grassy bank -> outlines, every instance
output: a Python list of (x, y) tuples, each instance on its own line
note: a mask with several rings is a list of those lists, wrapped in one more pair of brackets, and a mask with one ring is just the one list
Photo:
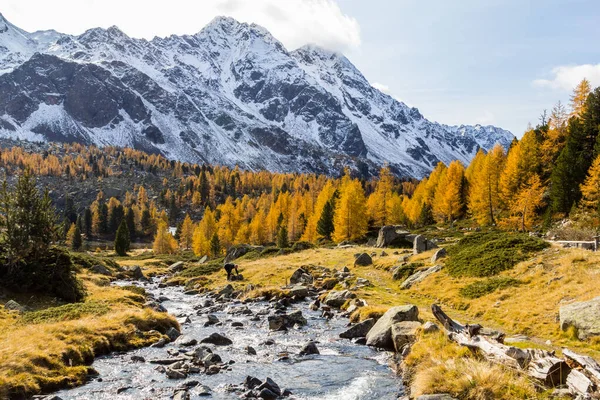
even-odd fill
[[(4, 297), (13, 299), (33, 310), (23, 313), (0, 311), (0, 398), (26, 398), (34, 394), (44, 393), (83, 384), (86, 380), (90, 371), (88, 366), (96, 356), (117, 350), (125, 350), (148, 345), (156, 341), (170, 327), (177, 327), (177, 322), (167, 314), (155, 312), (143, 307), (145, 299), (138, 289), (110, 287), (108, 277), (91, 273), (87, 270), (85, 261), (75, 260), (79, 265), (78, 277), (83, 281), (88, 294), (84, 302), (59, 305), (55, 299), (49, 297), (4, 293)], [(113, 268), (114, 264), (86, 256), (87, 260)]]

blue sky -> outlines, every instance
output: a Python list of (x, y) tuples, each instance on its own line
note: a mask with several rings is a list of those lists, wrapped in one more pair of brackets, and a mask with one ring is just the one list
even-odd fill
[(216, 15), (228, 15), (245, 22), (255, 22), (266, 27), (291, 50), (307, 43), (314, 43), (345, 53), (373, 84), (420, 110), (429, 119), (448, 124), (495, 124), (521, 136), (530, 121), (534, 125), (544, 108), (550, 110), (559, 99), (567, 104), (572, 87), (585, 76), (595, 85), (600, 87), (600, 60), (597, 40), (600, 36), (600, 2), (596, 0), (351, 0), (171, 0), (167, 2), (159, 0), (3, 0), (0, 11), (14, 24), (30, 31), (53, 28), (64, 33), (78, 34), (92, 27), (117, 25), (130, 36), (150, 38), (172, 34), (196, 33)]

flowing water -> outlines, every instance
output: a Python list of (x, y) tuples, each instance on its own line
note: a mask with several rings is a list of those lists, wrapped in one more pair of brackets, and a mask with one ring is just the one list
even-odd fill
[[(156, 297), (164, 296), (169, 299), (162, 302), (163, 307), (181, 320), (189, 316), (189, 322), (182, 323), (182, 334), (187, 338), (201, 340), (215, 331), (233, 340), (232, 346), (210, 346), (225, 362), (234, 361), (230, 370), (221, 372), (215, 375), (190, 374), (186, 380), (168, 380), (166, 375), (156, 370), (157, 366), (147, 361), (168, 358), (167, 350), (188, 351), (198, 346), (182, 348), (175, 342), (161, 348), (150, 347), (124, 353), (100, 357), (92, 365), (100, 374), (85, 386), (59, 392), (58, 396), (63, 399), (171, 399), (176, 388), (188, 381), (197, 381), (212, 389), (212, 397), (201, 397), (191, 388), (191, 398), (236, 399), (240, 395), (228, 391), (228, 386), (241, 384), (248, 374), (262, 380), (270, 376), (282, 389), (287, 387), (293, 394), (291, 399), (314, 400), (318, 399), (331, 400), (396, 399), (403, 393), (400, 380), (388, 365), (390, 353), (376, 351), (369, 347), (355, 344), (338, 336), (346, 327), (348, 320), (344, 318), (324, 319), (319, 312), (309, 311), (307, 302), (295, 304), (287, 309), (288, 313), (300, 308), (308, 322), (307, 326), (285, 332), (269, 332), (266, 314), (270, 305), (266, 302), (257, 302), (246, 304), (233, 302), (225, 305), (222, 311), (212, 312), (224, 324), (205, 328), (206, 314), (197, 315), (196, 308), (201, 308), (206, 297), (184, 295), (181, 288), (160, 288), (156, 282), (143, 286)], [(297, 356), (304, 344), (311, 340), (316, 342), (321, 355)], [(234, 312), (247, 306), (255, 314), (260, 315), (260, 321), (250, 321), (251, 315), (242, 315)], [(258, 355), (248, 355), (245, 350), (246, 345), (256, 349)], [(144, 357), (146, 363), (130, 361), (133, 355)], [(242, 328), (230, 326), (235, 320), (244, 324)], [(262, 344), (268, 339), (273, 339), (274, 345)], [(282, 357), (287, 352), (290, 357)]]

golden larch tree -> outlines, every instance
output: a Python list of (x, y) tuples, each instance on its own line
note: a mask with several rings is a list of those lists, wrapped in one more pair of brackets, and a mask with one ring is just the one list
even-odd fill
[(340, 242), (346, 240), (354, 240), (362, 238), (368, 232), (368, 217), (366, 207), (366, 201), (363, 189), (359, 181), (350, 179), (347, 174), (343, 179), (342, 185), (340, 189), (340, 196), (336, 203), (334, 218), (334, 231), (332, 237), (335, 242)]

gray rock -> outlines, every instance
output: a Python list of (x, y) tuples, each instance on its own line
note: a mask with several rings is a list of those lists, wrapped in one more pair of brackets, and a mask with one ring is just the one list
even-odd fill
[(437, 248), (436, 244), (426, 239), (425, 236), (421, 235), (416, 235), (413, 241), (413, 254), (419, 254), (425, 251), (432, 249)]
[(166, 374), (169, 379), (183, 379), (187, 378), (187, 374), (183, 371), (177, 369), (167, 368), (166, 369)]
[(206, 255), (204, 255), (198, 262), (198, 264), (203, 264), (208, 260), (208, 256)]
[(340, 338), (351, 339), (365, 337), (370, 330), (375, 324), (376, 320), (371, 318), (363, 321), (359, 323), (352, 325), (349, 329), (339, 334)]
[(141, 280), (145, 280), (146, 278), (143, 273), (141, 269), (141, 267), (136, 265), (137, 266), (132, 266), (127, 269), (126, 271), (129, 275), (135, 279)]
[(201, 384), (194, 388), (194, 393), (198, 396), (204, 397), (205, 396), (211, 396), (212, 394), (212, 390), (210, 387)]
[(218, 333), (212, 333), (212, 334), (205, 338), (200, 341), (200, 343), (207, 343), (216, 345), (220, 346), (224, 346), (233, 344), (232, 340)]
[(306, 298), (309, 294), (308, 288), (305, 286), (293, 286), (289, 291), (289, 295), (293, 297), (294, 296), (301, 299)]
[(257, 353), (255, 349), (251, 346), (246, 346), (245, 349), (246, 353), (250, 355), (257, 355)]
[(432, 267), (418, 271), (410, 276), (400, 285), (400, 289), (404, 290), (408, 289), (418, 282), (420, 282), (430, 275), (434, 273), (438, 272), (442, 269), (442, 265), (437, 265)]
[(134, 362), (139, 362), (144, 363), (146, 361), (144, 357), (135, 355), (134, 355), (132, 356), (131, 357), (131, 361)]
[(402, 226), (383, 226), (379, 231), (377, 240), (376, 247), (380, 248), (394, 246), (392, 245), (397, 245), (399, 241), (405, 240), (406, 235), (410, 233), (405, 231), (404, 231)]
[(367, 334), (366, 339), (367, 345), (392, 351), (395, 350), (394, 344), (392, 338), (392, 326), (396, 323), (406, 321), (418, 321), (418, 308), (413, 305), (404, 305), (390, 308), (375, 324)]
[(271, 378), (267, 377), (265, 381), (256, 389), (260, 390), (265, 389), (265, 388), (276, 394), (277, 396), (281, 395), (281, 390), (277, 383), (274, 382)]
[(299, 354), (299, 355), (303, 356), (308, 355), (316, 355), (320, 354), (315, 342), (311, 341), (310, 341), (302, 348)]
[(578, 337), (581, 340), (585, 340), (591, 337), (600, 336), (600, 296), (587, 301), (574, 303), (560, 307), (559, 314), (560, 324), (560, 328), (564, 331), (572, 327), (576, 328)]
[(181, 336), (181, 334), (178, 330), (173, 327), (172, 327), (167, 331), (166, 335), (172, 342), (174, 341)]
[(401, 352), (404, 346), (412, 343), (416, 340), (416, 336), (418, 331), (421, 326), (421, 323), (417, 321), (402, 321), (404, 322), (399, 322), (392, 325), (391, 333), (391, 337), (394, 344), (394, 347), (397, 352)]
[(309, 285), (313, 283), (314, 279), (312, 275), (307, 270), (303, 268), (300, 268), (295, 271), (294, 272), (290, 278), (290, 284), (293, 285), (303, 284), (304, 285)]
[(290, 329), (294, 327), (294, 325), (303, 326), (307, 324), (307, 321), (302, 314), (301, 310), (297, 310), (289, 314), (282, 314), (269, 316), (268, 319), (269, 329), (276, 331), (284, 331)]
[(17, 311), (21, 313), (23, 313), (26, 309), (26, 307), (20, 305), (20, 304), (13, 300), (9, 300), (6, 304), (5, 302), (4, 308), (9, 311)]
[(425, 322), (422, 326), (422, 329), (424, 333), (428, 334), (440, 331), (438, 325), (432, 322), (428, 321), (429, 322)]
[(173, 274), (181, 271), (184, 269), (184, 263), (183, 261), (180, 261), (176, 262), (170, 266), (169, 267), (169, 272)]
[(230, 296), (234, 293), (234, 289), (232, 285), (230, 284), (228, 284), (217, 293), (218, 295), (223, 296)]
[(278, 395), (266, 388), (262, 388), (264, 389), (261, 389), (259, 394), (258, 397), (264, 400), (276, 400), (278, 397)]
[(100, 265), (95, 265), (90, 268), (90, 270), (91, 272), (107, 276), (111, 276), (113, 275), (112, 271), (107, 268), (106, 266)]
[(216, 324), (220, 322), (218, 318), (213, 314), (208, 314), (207, 316), (207, 320), (204, 325), (205, 326), (215, 325)]
[(348, 299), (352, 299), (356, 297), (356, 295), (348, 290), (342, 291), (330, 291), (323, 302), (325, 304), (331, 307), (340, 308)]
[(431, 263), (435, 263), (439, 260), (446, 257), (447, 256), (447, 252), (446, 248), (441, 248), (435, 252), (431, 259)]
[(368, 266), (373, 264), (372, 258), (369, 254), (365, 253), (363, 253), (357, 256), (354, 263), (354, 266)]
[(188, 400), (190, 399), (190, 395), (188, 391), (185, 389), (176, 389), (173, 398), (173, 400)]

